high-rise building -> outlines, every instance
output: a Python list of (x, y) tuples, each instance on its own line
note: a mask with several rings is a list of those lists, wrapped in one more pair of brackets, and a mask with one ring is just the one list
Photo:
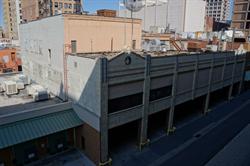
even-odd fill
[(4, 32), (2, 26), (0, 26), (0, 38), (3, 38), (4, 36)]
[(231, 19), (230, 17), (231, 15), (230, 16), (231, 5), (231, 1), (229, 0), (207, 0), (207, 5), (206, 9), (207, 13), (207, 16), (212, 17), (216, 20), (215, 21), (225, 22)]
[(41, 18), (42, 18), (63, 13), (72, 13), (76, 14), (81, 12), (82, 6), (82, 1), (80, 0), (38, 0), (34, 1), (26, 0), (21, 0), (22, 2), (23, 18), (25, 22), (27, 22)]
[[(152, 0), (147, 0), (148, 3), (138, 12), (134, 12), (133, 15), (134, 18), (138, 18), (143, 20), (143, 30), (150, 31), (156, 27), (171, 30), (178, 32), (188, 32), (203, 31), (204, 29), (206, 11), (205, 10), (206, 6), (206, 2), (202, 0), (159, 0), (158, 1)], [(119, 17), (131, 17), (129, 10), (123, 9), (119, 11)]]
[(4, 0), (2, 1), (3, 5), (4, 25), (5, 32), (7, 37), (14, 40), (18, 40), (19, 36), (18, 38), (19, 30), (19, 26), (18, 26), (22, 21), (21, 1), (19, 0)]
[(250, 1), (248, 0), (235, 0), (233, 16), (232, 25), (233, 28), (236, 28), (245, 32), (245, 33), (248, 37), (250, 34), (250, 12), (249, 14), (250, 6)]

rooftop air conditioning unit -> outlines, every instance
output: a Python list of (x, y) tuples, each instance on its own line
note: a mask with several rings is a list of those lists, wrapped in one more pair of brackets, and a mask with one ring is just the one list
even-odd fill
[(28, 89), (28, 94), (32, 96), (34, 101), (38, 101), (47, 100), (49, 99), (49, 94), (47, 90), (41, 86), (39, 85), (31, 85)]
[(33, 94), (33, 100), (35, 101), (39, 101), (48, 100), (49, 99), (49, 95), (47, 91), (46, 90), (44, 91), (38, 91)]
[(4, 84), (4, 88), (6, 95), (13, 95), (18, 93), (18, 91), (16, 82), (12, 81), (5, 81)]
[(16, 81), (21, 81), (25, 84), (23, 85), (29, 85), (31, 82), (30, 78), (28, 76), (21, 74), (19, 76), (18, 74), (15, 78)]
[(17, 84), (17, 88), (18, 90), (22, 90), (25, 89), (25, 86), (23, 82), (21, 81), (17, 81), (16, 84)]
[(4, 87), (4, 85), (0, 83), (0, 93), (5, 91), (3, 85)]

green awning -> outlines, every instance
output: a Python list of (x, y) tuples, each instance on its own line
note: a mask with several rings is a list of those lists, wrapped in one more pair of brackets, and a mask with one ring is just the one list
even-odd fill
[(38, 117), (24, 120), (4, 125), (0, 126), (0, 149), (1, 149), (21, 143), (28, 141), (45, 136), (58, 132), (79, 126), (83, 124), (82, 120), (78, 117), (74, 110), (70, 109), (71, 110), (67, 110), (59, 112), (53, 113)]

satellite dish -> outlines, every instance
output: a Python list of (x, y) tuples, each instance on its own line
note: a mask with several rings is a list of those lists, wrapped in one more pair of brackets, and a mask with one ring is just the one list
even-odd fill
[(145, 4), (145, 0), (124, 0), (124, 4), (126, 8), (132, 12), (137, 12), (141, 10), (144, 6)]

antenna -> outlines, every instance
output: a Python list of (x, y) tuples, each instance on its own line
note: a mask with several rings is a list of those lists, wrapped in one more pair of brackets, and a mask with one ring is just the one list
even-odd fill
[(133, 42), (134, 30), (134, 23), (133, 16), (133, 12), (137, 12), (141, 10), (144, 6), (145, 4), (145, 0), (124, 0), (124, 4), (127, 10), (128, 9), (130, 12), (131, 10), (132, 27), (131, 42), (131, 46), (133, 46)]

